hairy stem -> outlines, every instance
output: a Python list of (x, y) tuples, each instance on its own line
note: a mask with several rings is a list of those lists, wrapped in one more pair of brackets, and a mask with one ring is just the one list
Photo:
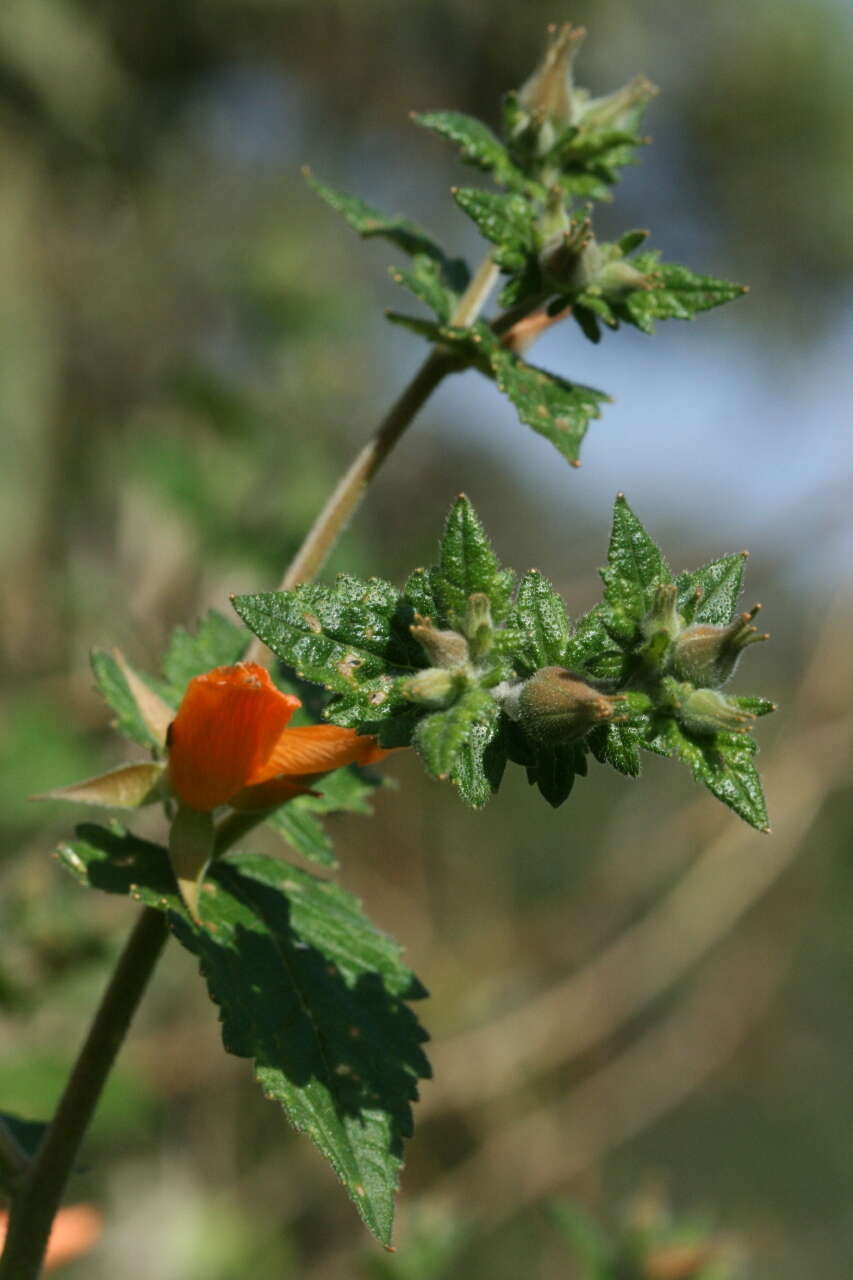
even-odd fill
[[(367, 444), (361, 449), (334, 489), (282, 578), (279, 589), (288, 590), (300, 583), (312, 580), (323, 564), (359, 506), (371, 480), (398, 442), (423, 405), (445, 376), (463, 366), (453, 352), (438, 346), (432, 351), (386, 415)], [(466, 326), (476, 321), (500, 272), (489, 255), (479, 267), (448, 322), (455, 326)], [(264, 643), (254, 637), (244, 657), (248, 661), (262, 662), (265, 651)]]
[(0, 1261), (0, 1280), (34, 1280), (39, 1275), (53, 1222), (67, 1182), (77, 1160), (79, 1149), (110, 1071), (168, 935), (167, 916), (148, 907), (140, 915), (122, 953), (82, 1047), (55, 1114), (40, 1147), (21, 1183), (12, 1205), (6, 1246)]

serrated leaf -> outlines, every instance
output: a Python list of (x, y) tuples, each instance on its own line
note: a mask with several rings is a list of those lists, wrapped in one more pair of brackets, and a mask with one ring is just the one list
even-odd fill
[(418, 613), (425, 617), (436, 618), (440, 609), (435, 592), (435, 571), (421, 567), (412, 572), (404, 585), (402, 592), (402, 598), (412, 606), (413, 611)]
[(449, 321), (457, 300), (457, 294), (445, 284), (439, 263), (425, 255), (419, 254), (414, 257), (411, 269), (391, 268), (390, 273), (395, 282), (406, 288), (427, 305), (443, 323)]
[(507, 760), (507, 752), (501, 729), (501, 716), (497, 704), (492, 699), (492, 707), (485, 710), (484, 717), (476, 722), (458, 754), (450, 777), (463, 799), (474, 808), (482, 808), (500, 787)]
[(341, 214), (355, 231), (364, 239), (378, 237), (386, 239), (409, 254), (424, 254), (441, 262), (446, 259), (442, 248), (432, 236), (412, 220), (399, 215), (386, 215), (357, 197), (349, 195), (318, 181), (309, 170), (304, 170), (305, 180), (314, 192), (337, 212)]
[(512, 616), (513, 625), (520, 631), (523, 638), (514, 655), (518, 660), (521, 670), (532, 673), (542, 667), (555, 665), (565, 666), (570, 627), (565, 603), (549, 581), (537, 570), (529, 570), (520, 581)]
[(571, 669), (597, 680), (621, 684), (627, 671), (628, 659), (624, 649), (614, 639), (607, 625), (611, 612), (602, 606), (597, 606), (577, 620), (568, 643), (565, 665)]
[(619, 772), (627, 776), (636, 777), (640, 776), (641, 768), (638, 744), (641, 734), (640, 730), (631, 726), (611, 723), (595, 729), (588, 736), (587, 741), (594, 756), (601, 763), (609, 764)]
[(747, 291), (745, 287), (734, 283), (696, 274), (685, 267), (675, 264), (659, 262), (657, 251), (636, 256), (631, 263), (637, 270), (653, 276), (655, 281), (651, 288), (644, 290), (633, 290), (614, 306), (621, 318), (633, 324), (646, 333), (653, 333), (655, 319), (691, 319), (695, 314), (715, 307), (741, 296)]
[(517, 411), (520, 420), (550, 441), (574, 465), (578, 465), (579, 450), (590, 421), (601, 415), (601, 405), (610, 399), (605, 394), (587, 386), (572, 383), (528, 364), (497, 342), (490, 345), (487, 355), (498, 389), (510, 399)]
[(269, 816), (268, 822), (284, 839), (295, 850), (308, 860), (329, 868), (335, 868), (338, 864), (333, 851), (332, 843), (323, 826), (313, 814), (296, 808), (294, 800), (282, 806)]
[(624, 496), (619, 494), (614, 505), (613, 523), (608, 552), (608, 565), (601, 573), (605, 584), (605, 598), (621, 631), (629, 638), (650, 607), (655, 587), (672, 580), (671, 572), (659, 549), (654, 543), (628, 504)]
[(529, 204), (521, 195), (494, 193), (475, 188), (456, 188), (451, 192), (455, 201), (477, 226), (483, 236), (497, 247), (493, 256), (498, 265), (508, 272), (521, 270), (535, 247), (533, 231), (533, 214)]
[(514, 579), (513, 571), (501, 569), (481, 522), (468, 498), (461, 494), (448, 515), (440, 547), (439, 563), (432, 580), (436, 597), (448, 622), (457, 628), (463, 625), (470, 594), (483, 593), (489, 598), (493, 620), (498, 623), (505, 618), (509, 610)]
[(506, 148), (482, 121), (457, 111), (439, 110), (412, 115), (413, 120), (421, 126), (439, 135), (457, 147), (462, 161), (492, 174), (499, 184), (516, 189), (521, 188), (525, 182), (524, 176), (513, 163)]
[(232, 665), (240, 660), (247, 646), (249, 638), (245, 630), (216, 611), (210, 611), (200, 622), (196, 631), (192, 633), (179, 626), (173, 631), (163, 663), (163, 674), (177, 700), (181, 698), (190, 680), (218, 666)]
[(499, 712), (497, 705), (488, 690), (477, 687), (468, 690), (448, 709), (427, 714), (418, 721), (412, 742), (430, 773), (441, 781), (450, 776), (456, 768), (463, 747), (482, 726), (495, 726)]
[(529, 782), (536, 785), (545, 800), (554, 808), (560, 807), (568, 798), (573, 788), (577, 771), (577, 754), (575, 746), (571, 744), (566, 746), (550, 747), (542, 747), (534, 750), (533, 762), (526, 767)]
[(225, 1050), (254, 1060), (256, 1076), (267, 1097), (280, 1103), (296, 1128), (306, 1132), (330, 1162), (366, 1225), (382, 1243), (389, 1244), (404, 1139), (413, 1131), (410, 1104), (417, 1096), (417, 1080), (430, 1074), (421, 1045), (426, 1037), (405, 1001), (422, 997), (426, 992), (400, 960), (400, 947), (368, 922), (356, 900), (337, 886), (273, 859), (251, 855), (227, 856), (213, 865), (201, 897), (204, 928), (195, 928), (175, 891), (164, 849), (123, 833), (90, 826), (79, 828), (75, 840), (59, 849), (59, 858), (86, 885), (129, 895), (167, 914), (175, 937), (198, 959), (212, 999), (219, 1006)]
[(739, 553), (713, 561), (690, 573), (686, 572), (679, 575), (677, 580), (679, 608), (688, 623), (702, 623), (725, 626), (732, 620), (742, 590), (746, 553)]
[(657, 728), (654, 738), (643, 741), (642, 745), (659, 754), (674, 755), (688, 765), (697, 781), (701, 782), (719, 799), (750, 825), (761, 831), (769, 830), (767, 810), (760, 778), (752, 759), (758, 747), (748, 734), (719, 732), (713, 735), (701, 736), (688, 734), (674, 718), (667, 717)]
[(400, 593), (390, 584), (375, 578), (365, 582), (350, 575), (340, 575), (333, 587), (304, 584), (289, 592), (273, 592), (235, 597), (231, 603), (252, 631), (280, 658), (301, 676), (341, 694), (353, 692), (382, 676), (411, 668), (412, 643), (405, 630), (406, 619), (399, 617)]
[(115, 726), (120, 733), (144, 747), (158, 749), (161, 744), (142, 714), (128, 682), (128, 678), (114, 655), (102, 650), (93, 650), (90, 659), (97, 688), (115, 715)]

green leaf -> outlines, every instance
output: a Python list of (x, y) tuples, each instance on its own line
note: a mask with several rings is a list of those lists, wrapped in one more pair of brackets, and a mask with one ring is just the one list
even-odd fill
[(658, 252), (651, 252), (632, 258), (632, 267), (655, 278), (655, 282), (649, 290), (633, 290), (614, 307), (621, 318), (647, 333), (653, 333), (655, 319), (691, 319), (696, 313), (710, 309), (739, 297), (748, 291), (744, 286), (713, 278), (694, 274), (688, 268), (674, 264), (659, 262)]
[(602, 404), (610, 400), (604, 393), (580, 384), (575, 384), (530, 365), (495, 341), (490, 345), (487, 356), (499, 390), (507, 396), (516, 408), (520, 420), (551, 441), (572, 465), (579, 465), (578, 457), (581, 444), (591, 420), (600, 416)]
[(705, 565), (693, 572), (680, 574), (677, 579), (679, 608), (688, 623), (702, 623), (725, 626), (732, 620), (742, 589), (746, 556), (744, 552), (720, 558)]
[(627, 638), (634, 634), (636, 627), (650, 608), (655, 587), (672, 580), (669, 568), (660, 552), (626, 501), (624, 495), (619, 494), (615, 503), (607, 566), (601, 573), (605, 584), (605, 599), (610, 607), (619, 633)]
[(395, 267), (391, 268), (390, 273), (395, 282), (406, 288), (433, 310), (439, 320), (445, 323), (449, 320), (457, 300), (457, 294), (445, 283), (440, 265), (433, 259), (420, 253), (413, 258), (412, 268), (408, 270)]
[(509, 610), (514, 579), (513, 571), (501, 569), (484, 529), (473, 507), (465, 495), (460, 495), (448, 515), (440, 548), (439, 564), (432, 580), (436, 597), (448, 622), (454, 627), (461, 627), (464, 622), (469, 596), (474, 593), (483, 593), (489, 598), (493, 620), (498, 623), (505, 618)]
[(177, 703), (182, 696), (190, 680), (218, 666), (232, 665), (238, 662), (246, 649), (249, 638), (245, 630), (217, 612), (211, 610), (200, 623), (193, 634), (179, 626), (173, 631), (163, 663), (163, 672)]
[(595, 680), (621, 683), (628, 669), (628, 658), (623, 647), (613, 638), (607, 624), (611, 619), (611, 611), (599, 605), (577, 620), (568, 644), (565, 665)]
[(305, 179), (311, 189), (336, 211), (342, 215), (353, 229), (363, 238), (381, 237), (391, 242), (408, 254), (424, 254), (444, 263), (444, 251), (432, 236), (414, 222), (400, 215), (386, 215), (355, 196), (348, 195), (320, 182), (306, 169), (304, 173)]
[(513, 163), (506, 148), (485, 124), (477, 119), (460, 112), (447, 110), (437, 110), (413, 115), (412, 119), (421, 126), (439, 135), (457, 147), (464, 162), (492, 174), (499, 184), (516, 189), (525, 184), (525, 177)]
[(232, 605), (251, 630), (301, 677), (340, 693), (353, 692), (391, 671), (393, 675), (411, 667), (413, 644), (405, 628), (407, 618), (400, 617), (400, 592), (390, 584), (374, 578), (365, 582), (350, 575), (340, 575), (334, 586), (303, 585), (290, 592), (261, 593), (233, 598)]
[(414, 733), (413, 743), (430, 773), (441, 781), (448, 778), (454, 771), (464, 746), (482, 726), (495, 726), (499, 712), (497, 705), (488, 690), (477, 687), (468, 690), (448, 709), (431, 713), (420, 719)]
[(92, 651), (90, 660), (97, 688), (115, 714), (115, 726), (120, 733), (146, 748), (157, 749), (159, 744), (140, 711), (119, 663), (111, 653), (97, 649)]
[(463, 799), (475, 809), (481, 808), (499, 788), (507, 761), (507, 751), (500, 729), (500, 715), (489, 712), (489, 718), (475, 723), (469, 737), (461, 747), (450, 776)]
[(777, 710), (777, 705), (773, 702), (763, 698), (755, 696), (746, 696), (730, 695), (733, 701), (743, 710), (757, 717), (762, 717)]
[(494, 256), (496, 262), (508, 273), (524, 269), (528, 256), (534, 251), (533, 216), (529, 203), (522, 197), (516, 194), (498, 194), (474, 188), (454, 188), (452, 192), (453, 197), (462, 210), (473, 220), (485, 238), (497, 246)]
[(545, 666), (565, 666), (569, 636), (569, 622), (564, 601), (549, 581), (533, 568), (521, 578), (513, 612), (513, 624), (521, 633), (523, 638), (514, 655), (518, 660), (522, 671), (531, 673)]
[(336, 885), (270, 858), (251, 855), (227, 856), (213, 865), (201, 897), (204, 928), (194, 928), (170, 878), (165, 850), (121, 832), (89, 826), (79, 828), (75, 840), (59, 849), (59, 858), (85, 885), (131, 896), (168, 914), (171, 928), (182, 945), (198, 957), (212, 1000), (219, 1006), (225, 1049), (238, 1056), (254, 1059), (256, 1076), (266, 1096), (282, 1105), (294, 1126), (308, 1134), (332, 1165), (366, 1225), (384, 1245), (389, 1243), (404, 1140), (412, 1132), (411, 1103), (417, 1096), (417, 1079), (430, 1073), (421, 1045), (427, 1037), (405, 1003), (426, 993), (400, 959), (399, 946), (369, 924), (357, 901)]
[(750, 825), (761, 831), (769, 831), (767, 810), (760, 778), (752, 759), (757, 749), (755, 741), (747, 734), (721, 732), (703, 737), (688, 734), (674, 718), (667, 717), (662, 724), (658, 723), (653, 737), (646, 739), (641, 745), (659, 754), (674, 755), (688, 765), (697, 781), (701, 782), (719, 799)]
[(638, 745), (642, 731), (629, 725), (607, 724), (593, 730), (587, 740), (593, 754), (599, 762), (609, 764), (622, 774), (632, 777), (639, 777), (641, 770), (641, 766)]
[[(545, 800), (554, 808), (560, 807), (568, 798), (571, 793), (578, 770), (578, 749), (574, 743), (566, 746), (550, 747), (542, 747), (534, 749), (533, 760), (527, 767), (528, 782), (536, 785)], [(581, 749), (580, 754), (582, 759), (583, 753)]]
[(314, 815), (302, 809), (296, 809), (294, 800), (277, 809), (270, 815), (268, 822), (284, 839), (295, 850), (308, 860), (329, 868), (335, 868), (338, 863), (333, 851), (332, 842), (322, 825)]

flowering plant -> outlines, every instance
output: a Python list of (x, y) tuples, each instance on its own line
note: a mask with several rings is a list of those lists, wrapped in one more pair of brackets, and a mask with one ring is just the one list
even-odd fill
[[(386, 1245), (417, 1082), (429, 1074), (423, 1031), (408, 1003), (426, 994), (391, 939), (373, 928), (356, 901), (330, 879), (242, 845), (261, 822), (273, 826), (304, 861), (335, 865), (322, 814), (343, 809), (368, 812), (379, 779), (369, 769), (393, 749), (412, 746), (432, 778), (449, 781), (467, 804), (479, 809), (498, 791), (508, 765), (520, 767), (550, 805), (559, 807), (595, 761), (636, 779), (644, 751), (677, 758), (719, 799), (758, 830), (770, 830), (750, 730), (771, 703), (724, 690), (744, 648), (765, 637), (738, 611), (745, 557), (734, 554), (676, 574), (622, 495), (616, 499), (601, 601), (572, 622), (554, 586), (534, 570), (521, 577), (500, 564), (477, 514), (464, 495), (450, 509), (433, 567), (415, 570), (403, 585), (344, 574), (331, 584), (313, 582), (370, 480), (427, 397), (445, 376), (469, 368), (494, 381), (527, 424), (575, 467), (586, 431), (608, 400), (606, 393), (529, 365), (524, 352), (539, 333), (571, 317), (591, 342), (627, 323), (649, 334), (658, 319), (685, 318), (740, 296), (743, 288), (639, 252), (646, 233), (628, 230), (612, 243), (597, 239), (592, 214), (644, 140), (637, 130), (653, 89), (644, 79), (597, 99), (575, 84), (572, 65), (582, 32), (552, 30), (543, 63), (505, 103), (503, 137), (456, 111), (427, 112), (416, 121), (452, 144), (493, 185), (455, 188), (452, 196), (489, 243), (486, 259), (474, 272), (409, 219), (386, 215), (309, 177), (312, 187), (363, 237), (383, 237), (412, 259), (393, 275), (431, 314), (388, 316), (431, 344), (425, 362), (331, 496), (276, 591), (239, 595), (232, 602), (243, 626), (212, 613), (194, 634), (176, 633), (159, 676), (142, 675), (115, 652), (93, 655), (94, 677), (122, 732), (149, 756), (48, 795), (114, 810), (162, 806), (163, 839), (147, 840), (120, 826), (83, 825), (59, 850), (59, 860), (83, 885), (131, 897), (144, 906), (62, 1102), (33, 1159), (0, 1143), (14, 1204), (1, 1280), (37, 1275), (54, 1212), (115, 1052), (169, 933), (195, 956), (221, 1019), (226, 1050), (253, 1060), (259, 1084), (326, 1155), (368, 1228)], [(322, 701), (322, 723), (301, 715), (305, 688)], [(500, 279), (499, 309), (489, 321), (480, 314)]]

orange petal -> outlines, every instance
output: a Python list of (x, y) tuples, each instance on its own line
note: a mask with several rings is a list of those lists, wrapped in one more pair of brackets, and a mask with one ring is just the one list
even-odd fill
[[(60, 1209), (52, 1225), (45, 1261), (45, 1270), (51, 1270), (89, 1251), (96, 1242), (102, 1231), (102, 1216), (92, 1205), (81, 1204)], [(0, 1211), (0, 1251), (6, 1234), (8, 1215), (5, 1211)]]
[(255, 812), (279, 806), (289, 800), (303, 794), (318, 795), (308, 784), (308, 780), (278, 776), (261, 783), (245, 787), (230, 799), (230, 803), (233, 808), (246, 812)]
[(190, 681), (169, 733), (169, 778), (173, 790), (185, 805), (198, 810), (208, 810), (227, 802), (263, 769), (295, 709), (301, 705), (299, 700), (278, 690), (265, 669), (254, 663), (242, 663), (234, 666), (218, 667)]
[(375, 736), (358, 734), (353, 730), (333, 725), (309, 725), (288, 729), (283, 732), (264, 766), (249, 779), (252, 783), (265, 781), (275, 775), (300, 775), (324, 773), (351, 764), (367, 765), (382, 759), (390, 752), (379, 747)]

